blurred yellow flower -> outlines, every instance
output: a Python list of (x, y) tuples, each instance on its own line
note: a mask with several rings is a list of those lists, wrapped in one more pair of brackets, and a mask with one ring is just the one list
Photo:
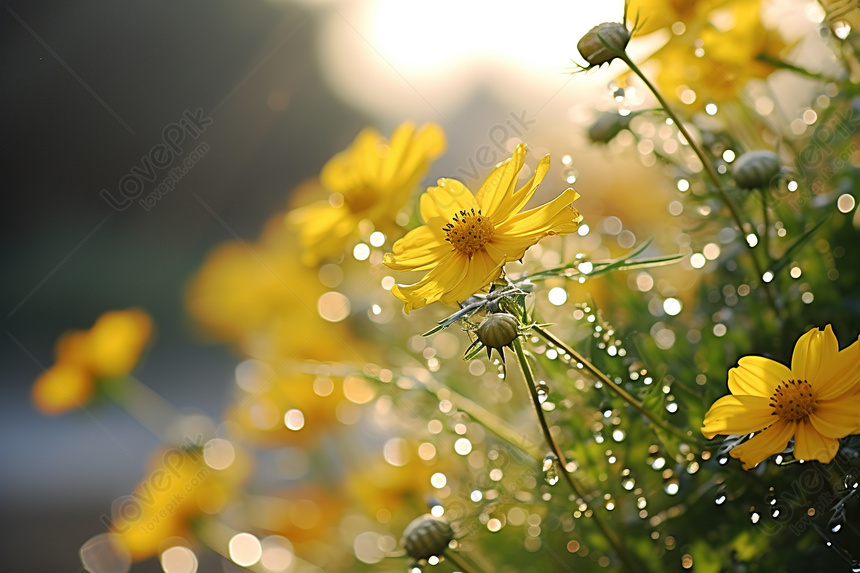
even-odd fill
[(429, 123), (417, 129), (409, 122), (400, 125), (394, 132), (389, 143), (377, 132), (370, 128), (363, 130), (348, 149), (336, 155), (325, 164), (320, 174), (320, 182), (325, 191), (330, 194), (328, 198), (294, 210), (287, 217), (288, 221), (298, 229), (301, 245), (306, 262), (313, 264), (324, 258), (342, 255), (349, 239), (357, 234), (360, 221), (367, 219), (383, 232), (390, 233), (396, 229), (395, 221), (398, 213), (429, 168), (429, 164), (444, 151), (446, 144), (444, 133), (438, 125)]
[(58, 340), (56, 351), (56, 363), (37, 379), (32, 388), (32, 398), (38, 409), (44, 413), (53, 415), (84, 406), (91, 398), (99, 382), (103, 380), (125, 376), (133, 369), (151, 336), (152, 328), (151, 318), (141, 310), (132, 309), (124, 311), (111, 311), (101, 315), (91, 329), (84, 331), (72, 331), (65, 334)]
[(417, 283), (410, 285), (396, 285), (390, 291), (405, 303), (406, 312), (437, 301), (452, 305), (462, 301), (485, 287), (499, 277), (505, 262), (520, 259), (528, 248), (546, 236), (571, 233), (577, 229), (582, 216), (570, 205), (579, 195), (570, 188), (550, 202), (527, 211), (520, 211), (533, 195), (549, 169), (550, 160), (548, 154), (540, 161), (531, 179), (515, 193), (516, 178), (524, 163), (527, 146), (520, 143), (511, 157), (496, 166), (481, 186), (476, 196), (461, 182), (451, 179), (441, 179), (420, 197), (421, 214), (426, 225), (413, 230), (393, 245), (393, 252), (385, 255), (384, 264), (395, 270), (431, 271)]
[(318, 308), (320, 297), (328, 291), (319, 281), (317, 271), (301, 264), (295, 239), (291, 231), (284, 226), (282, 213), (271, 218), (258, 242), (230, 242), (220, 245), (211, 253), (187, 288), (185, 299), (187, 310), (210, 338), (231, 343), (247, 355), (265, 359), (317, 359), (321, 360), (356, 359), (355, 350), (357, 346), (343, 326), (328, 321), (321, 317)]
[(306, 446), (319, 440), (337, 421), (337, 407), (344, 399), (342, 379), (332, 377), (318, 377), (310, 374), (278, 372), (260, 369), (256, 375), (243, 380), (244, 391), (240, 393), (225, 414), (225, 418), (235, 421), (241, 429), (243, 441), (261, 446)]
[(761, 0), (741, 0), (692, 2), (664, 1), (638, 1), (631, 3), (630, 14), (635, 16), (637, 8), (643, 21), (640, 33), (646, 33), (681, 22), (682, 26), (673, 26), (673, 32), (667, 43), (650, 57), (662, 64), (655, 81), (664, 94), (699, 110), (711, 102), (721, 103), (737, 99), (749, 79), (764, 79), (777, 68), (759, 59), (762, 55), (777, 59), (786, 46), (778, 33), (765, 28), (760, 17)]
[(235, 458), (224, 469), (215, 469), (206, 463), (203, 449), (168, 449), (157, 452), (151, 473), (137, 486), (131, 495), (121, 499), (115, 504), (111, 530), (136, 562), (156, 555), (163, 541), (171, 537), (185, 537), (190, 535), (188, 529), (190, 521), (204, 514), (215, 514), (222, 510), (235, 494), (239, 485), (248, 474), (250, 461), (242, 451), (234, 450)]
[(708, 12), (726, 0), (629, 0), (627, 11), (628, 19), (634, 22), (638, 19), (639, 23), (637, 29), (638, 34), (648, 34), (658, 30), (670, 27), (677, 22), (683, 24), (684, 30), (687, 26), (695, 25), (701, 15)]
[(745, 469), (750, 469), (769, 456), (783, 451), (793, 436), (795, 441), (794, 454), (797, 459), (816, 460), (826, 463), (832, 460), (839, 448), (838, 438), (860, 431), (860, 339), (841, 351), (829, 324), (822, 333), (817, 327), (802, 335), (794, 349), (790, 369), (782, 364), (761, 356), (747, 356), (739, 359), (739, 366), (728, 371), (728, 386), (732, 394), (721, 398), (713, 404), (705, 416), (702, 432), (709, 440), (718, 434), (739, 435), (762, 431), (758, 435), (731, 450), (731, 455), (742, 460)]

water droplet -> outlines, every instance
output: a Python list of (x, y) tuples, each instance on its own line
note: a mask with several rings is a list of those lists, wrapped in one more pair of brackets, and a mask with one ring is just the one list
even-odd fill
[(717, 505), (721, 505), (726, 501), (727, 497), (725, 493), (718, 493), (717, 497), (715, 499), (715, 504)]
[(760, 521), (761, 516), (758, 512), (753, 510), (754, 511), (751, 511), (750, 517), (751, 523), (756, 524)]
[(556, 484), (559, 480), (559, 468), (558, 459), (555, 455), (551, 453), (544, 458), (542, 464), (542, 469), (546, 483), (551, 486)]
[(729, 459), (729, 457), (725, 455), (718, 457), (718, 463), (721, 465), (726, 465)]
[(622, 480), (622, 485), (625, 490), (632, 490), (635, 486), (635, 479), (631, 477), (627, 477), (623, 479)]
[(854, 473), (848, 472), (843, 479), (843, 484), (845, 489), (857, 489), (860, 484), (860, 481)]
[(542, 404), (546, 401), (549, 395), (549, 389), (547, 385), (544, 381), (539, 381), (536, 385), (536, 390), (538, 397), (539, 403)]
[(854, 573), (860, 573), (860, 561), (853, 561), (851, 565), (851, 571)]
[(837, 533), (842, 530), (842, 525), (841, 523), (837, 523), (833, 525), (832, 525), (830, 529), (833, 534)]
[(851, 31), (851, 25), (846, 21), (838, 21), (832, 24), (832, 28), (833, 32), (839, 39), (844, 40), (847, 38)]

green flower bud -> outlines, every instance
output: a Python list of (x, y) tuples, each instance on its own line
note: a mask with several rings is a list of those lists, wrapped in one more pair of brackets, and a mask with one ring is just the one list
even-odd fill
[(587, 32), (578, 42), (577, 48), (581, 56), (592, 66), (597, 66), (609, 62), (623, 53), (631, 37), (625, 26), (619, 23), (610, 22), (597, 25)]

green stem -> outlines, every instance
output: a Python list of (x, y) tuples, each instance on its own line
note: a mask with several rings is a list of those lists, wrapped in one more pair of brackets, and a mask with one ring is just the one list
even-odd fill
[[(421, 388), (438, 399), (440, 390), (446, 392), (445, 398), (449, 400), (456, 409), (468, 415), (502, 440), (515, 447), (536, 461), (543, 460), (543, 455), (541, 449), (531, 441), (505, 423), (503, 419), (472, 400), (447, 387), (433, 379), (422, 381), (412, 378)], [(375, 377), (362, 373), (365, 377), (381, 384), (387, 384)]]
[(575, 360), (582, 364), (584, 368), (644, 416), (654, 425), (666, 432), (672, 434), (692, 446), (698, 448), (699, 444), (695, 438), (676, 427), (667, 423), (649, 410), (638, 400), (599, 369), (573, 348), (542, 327), (535, 325), (531, 329), (538, 334), (548, 342), (561, 349)]
[(775, 67), (781, 69), (789, 70), (803, 76), (827, 82), (838, 82), (837, 79), (820, 73), (811, 71), (807, 69), (763, 53), (756, 57), (757, 60)]
[[(659, 102), (667, 114), (671, 118), (696, 154), (720, 195), (723, 202), (728, 208), (732, 218), (744, 238), (744, 242), (747, 247), (759, 281), (761, 281), (764, 271), (754, 252), (753, 248), (745, 238), (745, 225), (738, 209), (728, 194), (722, 186), (719, 176), (712, 163), (696, 140), (692, 137), (685, 124), (674, 112), (660, 92), (635, 63), (630, 58), (625, 52), (618, 56), (643, 82)], [(766, 282), (761, 284), (770, 305), (778, 316), (780, 316), (774, 299)]]
[(764, 188), (759, 189), (761, 198), (763, 214), (763, 221), (764, 229), (762, 235), (762, 249), (765, 254), (765, 258), (769, 265), (771, 260), (769, 246), (769, 221), (767, 189), (763, 187)]
[[(552, 434), (540, 402), (533, 373), (522, 346), (521, 340), (518, 336), (512, 343), (517, 356), (520, 368), (532, 399), (543, 434), (548, 446), (558, 460), (562, 475), (575, 496), (584, 500), (583, 490), (567, 469), (567, 464), (564, 454)], [(597, 512), (592, 509), (592, 519), (607, 541), (614, 550), (623, 564), (625, 571), (632, 572), (641, 571), (638, 561), (628, 554), (627, 550), (615, 532), (607, 526)]]
[(453, 563), (458, 570), (464, 573), (479, 573), (477, 569), (466, 561), (465, 559), (456, 552), (451, 550), (444, 550), (444, 556)]
[(116, 389), (108, 390), (108, 395), (133, 418), (163, 442), (169, 441), (168, 432), (173, 422), (181, 416), (170, 403), (143, 383), (129, 374)]

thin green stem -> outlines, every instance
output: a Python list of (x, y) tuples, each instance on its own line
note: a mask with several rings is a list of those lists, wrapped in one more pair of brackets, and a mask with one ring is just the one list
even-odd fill
[(129, 375), (115, 388), (108, 389), (108, 396), (112, 399), (132, 417), (162, 441), (169, 441), (168, 432), (173, 422), (181, 416), (172, 405), (158, 394), (133, 376)]
[[(736, 205), (722, 186), (718, 173), (700, 145), (692, 136), (683, 121), (678, 117), (660, 92), (641, 70), (629, 57), (626, 52), (619, 55), (619, 59), (625, 62), (628, 66), (640, 79), (652, 93), (675, 124), (699, 159), (709, 177), (712, 181), (723, 202), (729, 209), (731, 216), (742, 235), (745, 235), (745, 224)], [(748, 248), (753, 265), (758, 276), (758, 280), (761, 281), (764, 271), (754, 252), (753, 248), (744, 237), (744, 242)], [(780, 316), (774, 299), (766, 282), (761, 284), (770, 305), (778, 316)]]
[(476, 567), (473, 566), (469, 563), (461, 556), (457, 552), (450, 550), (444, 550), (444, 556), (454, 564), (456, 568), (464, 573), (479, 573)]
[(763, 215), (763, 221), (764, 229), (762, 235), (762, 249), (765, 254), (765, 258), (769, 267), (771, 259), (769, 245), (769, 227), (768, 196), (767, 197), (768, 190), (764, 187), (759, 190), (761, 198)]
[(666, 432), (674, 435), (692, 446), (699, 447), (697, 440), (673, 425), (667, 423), (649, 410), (638, 400), (599, 369), (573, 348), (547, 330), (535, 324), (531, 329), (548, 342), (561, 349), (575, 360), (582, 364), (584, 368), (625, 401), (644, 416), (654, 425)]
[[(540, 461), (543, 456), (541, 449), (534, 443), (511, 427), (501, 418), (474, 401), (431, 378), (423, 381), (412, 378), (418, 385), (430, 394), (438, 398), (440, 391), (444, 391), (446, 399), (450, 401), (456, 409), (468, 415), (498, 437), (521, 451), (536, 461)], [(376, 377), (362, 373), (364, 377), (384, 385), (386, 384)]]
[[(582, 488), (575, 480), (567, 468), (567, 462), (563, 452), (553, 436), (542, 408), (533, 373), (522, 346), (519, 336), (512, 343), (517, 356), (521, 371), (532, 399), (543, 434), (548, 446), (558, 460), (562, 475), (575, 496), (584, 499)], [(592, 520), (612, 547), (623, 564), (625, 571), (634, 572), (641, 571), (638, 561), (629, 554), (626, 548), (614, 531), (607, 526), (597, 512), (592, 509)]]

